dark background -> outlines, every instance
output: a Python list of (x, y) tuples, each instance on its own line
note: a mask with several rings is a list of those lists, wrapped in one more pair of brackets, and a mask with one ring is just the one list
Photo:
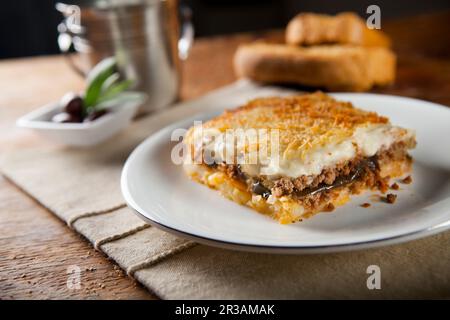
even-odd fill
[[(343, 11), (354, 11), (366, 17), (366, 7), (372, 4), (377, 4), (381, 7), (382, 20), (397, 17), (439, 11), (450, 10), (450, 0), (400, 0), (394, 1), (384, 0), (378, 1), (370, 0), (242, 0), (181, 0), (180, 2), (191, 7), (193, 11), (193, 20), (197, 37), (246, 31), (279, 28), (284, 27), (295, 14), (301, 11), (309, 11), (325, 13), (335, 13)], [(7, 58), (59, 53), (56, 41), (57, 34), (56, 27), (63, 17), (54, 9), (56, 0), (15, 0), (13, 1), (2, 1), (0, 12), (0, 58)], [(77, 0), (68, 0), (64, 3), (77, 3)]]

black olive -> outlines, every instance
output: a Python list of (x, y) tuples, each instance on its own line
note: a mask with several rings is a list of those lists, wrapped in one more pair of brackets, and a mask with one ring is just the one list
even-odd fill
[(266, 188), (260, 181), (255, 181), (257, 182), (252, 183), (252, 187), (251, 189), (254, 194), (261, 195), (262, 197), (267, 199), (271, 194), (271, 193), (270, 189)]
[(69, 113), (69, 114), (82, 117), (83, 111), (83, 99), (77, 95), (76, 95), (72, 93), (67, 93), (61, 100), (61, 102), (64, 108), (65, 112)]

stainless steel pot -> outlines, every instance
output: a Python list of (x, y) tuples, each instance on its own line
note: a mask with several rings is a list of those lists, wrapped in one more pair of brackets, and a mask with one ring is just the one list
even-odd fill
[[(135, 90), (139, 90), (148, 93), (149, 99), (144, 107), (144, 111), (151, 111), (161, 108), (170, 104), (178, 98), (180, 78), (180, 60), (186, 59), (193, 41), (194, 31), (190, 20), (191, 14), (189, 8), (181, 8), (180, 14), (184, 20), (180, 29), (178, 0), (86, 0), (75, 4), (68, 4), (58, 3), (56, 7), (64, 16), (64, 20), (58, 27), (59, 34), (58, 43), (61, 51), (65, 53), (72, 68), (81, 75), (86, 75), (87, 71), (105, 57), (116, 56), (121, 71), (125, 77), (133, 80)], [(67, 54), (72, 46), (80, 54), (82, 66), (78, 65), (72, 59), (72, 55)]]

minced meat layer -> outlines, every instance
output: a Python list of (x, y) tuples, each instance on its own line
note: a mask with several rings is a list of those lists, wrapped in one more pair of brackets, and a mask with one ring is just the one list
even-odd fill
[(254, 177), (250, 177), (240, 170), (240, 165), (231, 165), (222, 163), (212, 165), (217, 169), (225, 173), (232, 178), (240, 181), (247, 185), (248, 189), (254, 194), (260, 195), (267, 199), (271, 194), (277, 197), (288, 196), (295, 198), (301, 198), (319, 195), (319, 194), (338, 187), (355, 183), (359, 181), (364, 181), (364, 184), (371, 188), (376, 187), (383, 191), (387, 190), (387, 180), (380, 177), (379, 173), (381, 164), (397, 160), (410, 159), (406, 149), (410, 146), (402, 142), (393, 145), (388, 149), (381, 151), (371, 158), (358, 157), (334, 167), (325, 169), (319, 175), (313, 176), (301, 176), (296, 178), (282, 177), (275, 179), (271, 179), (265, 176)]

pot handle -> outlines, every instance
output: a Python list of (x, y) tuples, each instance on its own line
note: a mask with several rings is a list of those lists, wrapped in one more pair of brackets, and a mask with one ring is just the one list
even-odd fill
[(194, 29), (192, 21), (192, 10), (188, 6), (184, 5), (180, 7), (180, 14), (182, 23), (181, 26), (181, 36), (178, 42), (178, 55), (181, 60), (186, 60), (188, 56), (194, 40)]
[(74, 31), (82, 32), (82, 28), (80, 24), (80, 8), (76, 5), (69, 5), (62, 3), (58, 2), (55, 6), (56, 10), (62, 13), (65, 19), (57, 26), (58, 34), (57, 42), (60, 50), (63, 54), (70, 67), (78, 74), (84, 78), (86, 77), (87, 73), (80, 67), (76, 64), (70, 52), (70, 48), (72, 47), (73, 43)]

